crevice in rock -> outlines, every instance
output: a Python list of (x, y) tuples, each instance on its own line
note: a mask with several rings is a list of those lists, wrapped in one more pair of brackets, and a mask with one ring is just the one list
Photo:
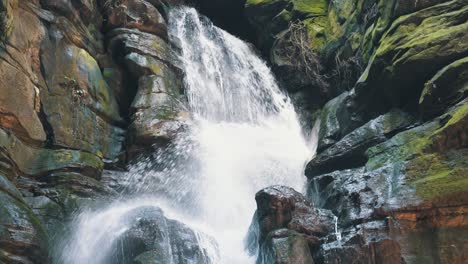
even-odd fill
[(38, 113), (39, 120), (41, 121), (46, 137), (45, 148), (53, 148), (53, 147), (55, 140), (54, 131), (52, 125), (50, 124), (44, 111), (44, 108), (42, 102), (40, 104), (40, 110)]

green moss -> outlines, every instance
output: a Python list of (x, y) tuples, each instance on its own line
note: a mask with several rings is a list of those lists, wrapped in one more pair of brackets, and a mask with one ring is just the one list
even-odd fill
[(468, 150), (464, 141), (467, 136), (466, 126), (468, 125), (468, 104), (460, 104), (444, 115), (433, 121), (398, 134), (389, 140), (369, 149), (367, 153), (369, 159), (366, 165), (367, 170), (375, 170), (387, 166), (402, 166), (404, 175), (408, 185), (414, 187), (418, 197), (437, 205), (451, 204), (468, 202), (468, 158)]
[(293, 4), (293, 13), (297, 13), (298, 15), (302, 15), (307, 17), (314, 16), (321, 16), (326, 15), (328, 8), (328, 2), (325, 0), (292, 0)]
[(400, 50), (407, 50), (413, 48), (416, 52), (406, 52), (401, 54), (401, 56), (397, 56), (393, 63), (407, 62), (408, 59), (417, 60), (431, 59), (437, 56), (439, 50), (443, 47), (448, 48), (452, 45), (447, 45), (446, 41), (456, 39), (462, 37), (459, 41), (459, 45), (455, 45), (453, 48), (464, 44), (463, 38), (467, 38), (466, 31), (468, 28), (468, 23), (463, 23), (462, 14), (467, 12), (468, 6), (462, 7), (460, 5), (462, 1), (452, 1), (451, 4), (442, 4), (401, 17), (394, 22), (391, 27), (382, 39), (381, 44), (377, 51), (377, 56), (382, 56), (389, 53), (396, 53)]
[(341, 23), (349, 19), (353, 14), (356, 10), (358, 2), (358, 0), (336, 0), (334, 1), (333, 2), (333, 8), (338, 16), (339, 16), (339, 19), (340, 23)]
[(468, 202), (468, 196), (461, 193), (468, 193), (468, 178), (465, 176), (468, 175), (468, 150), (464, 150), (454, 151), (444, 154), (433, 153), (420, 156), (410, 161), (406, 169), (406, 176), (408, 183), (416, 188), (416, 192), (418, 196), (426, 200), (430, 200), (434, 202), (443, 202), (449, 200), (454, 201), (453, 199), (464, 202)]
[(246, 3), (246, 5), (256, 5), (270, 3), (275, 1), (273, 0), (247, 0)]
[(466, 123), (466, 121), (468, 114), (468, 103), (463, 103), (460, 107), (456, 108), (454, 112), (448, 113), (451, 117), (448, 122), (434, 133), (434, 136), (442, 132), (452, 126), (456, 124), (458, 124), (462, 122)]
[(306, 26), (307, 32), (309, 39), (309, 45), (315, 50), (321, 50), (328, 41), (327, 36), (329, 33), (329, 26), (328, 19), (325, 17), (317, 17), (313, 18), (309, 18), (304, 20), (303, 22)]

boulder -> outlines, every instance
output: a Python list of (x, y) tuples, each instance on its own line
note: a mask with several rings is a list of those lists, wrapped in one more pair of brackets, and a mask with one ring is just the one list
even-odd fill
[[(154, 207), (141, 207), (129, 212), (125, 217), (129, 227), (120, 237), (120, 238), (114, 246), (115, 251), (112, 255), (112, 263), (138, 263), (142, 264), (159, 263), (207, 263), (211, 263), (210, 257), (203, 246), (199, 244), (198, 236), (205, 236), (207, 235), (197, 233), (185, 225), (177, 221), (166, 218), (161, 209)], [(211, 238), (207, 237), (212, 243), (216, 243)]]
[(450, 206), (460, 206), (466, 203), (465, 187), (463, 177), (466, 173), (466, 167), (463, 162), (466, 156), (467, 134), (462, 128), (466, 121), (466, 104), (461, 103), (446, 114), (435, 120), (396, 134), (384, 142), (369, 148), (366, 152), (367, 161), (364, 167), (338, 171), (312, 177), (309, 194), (318, 196), (315, 200), (327, 209), (331, 209), (339, 216), (342, 221), (359, 221), (381, 214), (381, 210), (385, 211), (404, 210), (414, 208), (434, 208)]
[(24, 175), (24, 174), (38, 177), (46, 175), (53, 171), (64, 171), (76, 169), (92, 177), (99, 178), (103, 168), (103, 163), (100, 158), (92, 154), (75, 150), (59, 149), (60, 150), (42, 149), (37, 149), (26, 145), (19, 140), (14, 136), (0, 129), (0, 148), (2, 151), (2, 156), (6, 159), (11, 162), (14, 168)]
[[(466, 232), (466, 185), (465, 185), (467, 145), (466, 129), (462, 129), (466, 124), (466, 100), (453, 107), (445, 114), (428, 122), (398, 133), (383, 142), (368, 149), (365, 154), (367, 161), (364, 167), (337, 171), (312, 177), (309, 187), (309, 196), (317, 205), (333, 211), (338, 217), (338, 226), (345, 229), (355, 227), (360, 224), (372, 220), (379, 221), (386, 220), (379, 229), (384, 240), (390, 239), (400, 244), (402, 257), (407, 261), (432, 258), (436, 261), (454, 263), (460, 259), (458, 253), (463, 247), (461, 242), (449, 234)], [(427, 240), (428, 234), (436, 232), (448, 234), (441, 243), (428, 245), (420, 244), (413, 245), (411, 241)], [(318, 254), (332, 259), (344, 252), (342, 246), (337, 245), (330, 254), (323, 252)], [(354, 244), (341, 258), (345, 258), (362, 250), (361, 245), (359, 251)], [(453, 243), (452, 253), (446, 253), (443, 244)], [(436, 257), (428, 252), (438, 252)], [(413, 249), (420, 246), (421, 251)]]
[(260, 230), (260, 242), (272, 231), (283, 228), (287, 228), (302, 233), (313, 236), (321, 237), (333, 230), (334, 216), (327, 211), (322, 211), (313, 207), (311, 203), (307, 201), (303, 195), (291, 188), (282, 186), (273, 186), (264, 189), (258, 192), (255, 197), (257, 204), (257, 214)]
[(130, 107), (131, 123), (128, 129), (127, 140), (128, 145), (127, 152), (129, 159), (152, 148), (152, 144), (165, 145), (172, 141), (176, 135), (185, 129), (185, 122), (188, 116), (184, 111), (186, 99), (183, 94), (182, 88), (180, 63), (178, 57), (167, 41), (160, 37), (134, 29), (118, 28), (110, 32), (111, 39), (109, 47), (110, 52), (122, 57), (130, 75), (138, 81), (138, 87), (132, 103)]
[(258, 256), (257, 263), (313, 263), (312, 256), (312, 252), (318, 248), (323, 238), (329, 235), (334, 230), (335, 216), (328, 210), (317, 209), (301, 194), (291, 188), (282, 186), (272, 186), (259, 191), (256, 195), (257, 209), (250, 228), (248, 238), (248, 248), (250, 253)]
[(102, 23), (102, 17), (100, 13), (97, 9), (99, 7), (93, 1), (83, 0), (74, 1), (66, 0), (40, 0), (41, 8), (53, 11), (56, 15), (65, 17), (74, 24), (77, 25), (81, 24), (86, 26), (99, 25)]
[(126, 57), (129, 67), (136, 76), (142, 76), (139, 80), (139, 88), (131, 107), (132, 111), (132, 122), (129, 128), (128, 140), (131, 146), (128, 151), (131, 157), (135, 153), (141, 152), (155, 143), (162, 145), (170, 142), (179, 133), (185, 130), (185, 123), (188, 118), (188, 114), (184, 114), (185, 103), (185, 99), (180, 90), (182, 85), (177, 77), (178, 75), (173, 70), (163, 63), (156, 59), (134, 53), (130, 53)]
[(466, 203), (464, 177), (467, 167), (463, 165), (467, 155), (468, 137), (466, 128), (468, 105), (465, 100), (453, 107), (447, 113), (436, 119), (423, 125), (398, 134), (389, 140), (369, 149), (367, 153), (369, 160), (366, 165), (366, 170), (375, 170), (389, 164), (402, 166), (408, 184), (416, 189), (417, 195), (425, 201), (430, 201), (431, 206), (454, 206)]
[[(28, 204), (34, 213), (44, 224), (47, 231), (56, 231), (56, 227), (61, 227), (67, 216), (76, 210), (85, 200), (104, 195), (114, 195), (115, 192), (105, 187), (99, 181), (104, 165), (100, 158), (90, 153), (75, 150), (61, 149), (54, 150), (31, 147), (22, 142), (13, 135), (0, 129), (0, 159), (4, 161), (0, 163), (0, 173), (4, 173), (8, 178), (0, 178), (0, 189), (17, 198)], [(17, 186), (22, 192), (16, 191)], [(12, 184), (8, 179), (13, 180)]]
[(135, 29), (119, 28), (109, 31), (109, 36), (110, 40), (108, 49), (110, 53), (125, 55), (132, 53), (136, 53), (143, 56), (149, 56), (157, 59), (169, 65), (178, 69), (181, 68), (179, 59), (176, 52), (165, 39), (156, 35), (143, 32)]

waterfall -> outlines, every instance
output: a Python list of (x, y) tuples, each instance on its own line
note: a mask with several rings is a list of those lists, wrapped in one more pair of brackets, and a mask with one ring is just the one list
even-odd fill
[(223, 263), (248, 263), (242, 242), (255, 209), (255, 193), (262, 188), (275, 184), (287, 185), (302, 190), (304, 183), (303, 169), (311, 154), (302, 132), (297, 115), (288, 97), (280, 90), (276, 81), (270, 70), (249, 45), (215, 26), (205, 18), (200, 17), (194, 8), (183, 8), (172, 12), (171, 33), (179, 39), (182, 46), (182, 59), (186, 75), (186, 88), (190, 106), (197, 124), (195, 137), (199, 145), (198, 156), (201, 164), (199, 175), (201, 185), (199, 201), (202, 221), (212, 228), (219, 244)]
[[(168, 204), (169, 210), (178, 212), (172, 217), (214, 237), (217, 243), (216, 250), (219, 256), (212, 257), (212, 262), (226, 264), (255, 263), (255, 257), (250, 257), (244, 249), (244, 240), (256, 207), (254, 196), (258, 190), (271, 185), (286, 185), (302, 191), (305, 184), (304, 167), (312, 155), (313, 146), (305, 139), (296, 113), (290, 100), (280, 89), (268, 66), (261, 60), (253, 48), (248, 44), (213, 25), (208, 19), (200, 16), (194, 8), (182, 7), (169, 12), (170, 34), (180, 43), (182, 50), (181, 59), (185, 76), (185, 86), (192, 118), (187, 131), (183, 133), (165, 150), (158, 150), (152, 155), (133, 164), (125, 180), (125, 192), (121, 195), (131, 202), (117, 202), (99, 211), (81, 213), (76, 222), (76, 230), (66, 254), (67, 263), (89, 263), (85, 257), (77, 261), (80, 255), (104, 254), (107, 249), (99, 246), (104, 239), (109, 245), (126, 227), (120, 218), (127, 210), (141, 206)], [(104, 226), (100, 225), (101, 217), (115, 222)], [(212, 253), (214, 246), (209, 242), (201, 246)], [(107, 263), (103, 257), (94, 259), (93, 263)], [(132, 198), (140, 194), (153, 197), (144, 199)], [(199, 239), (202, 244), (210, 239)]]

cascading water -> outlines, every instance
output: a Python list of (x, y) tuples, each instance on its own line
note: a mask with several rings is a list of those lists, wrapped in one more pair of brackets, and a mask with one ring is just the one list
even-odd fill
[[(181, 44), (182, 52), (181, 58), (186, 76), (185, 85), (192, 119), (187, 130), (165, 151), (160, 150), (133, 165), (124, 181), (126, 186), (123, 198), (128, 193), (150, 195), (154, 198), (135, 199), (124, 202), (117, 202), (98, 212), (84, 212), (76, 218), (76, 231), (61, 258), (66, 263), (95, 263), (107, 263), (104, 256), (92, 258), (94, 254), (109, 254), (109, 249), (98, 246), (105, 240), (109, 245), (127, 228), (122, 216), (131, 209), (151, 205), (159, 206), (163, 200), (169, 204), (171, 211), (178, 212), (177, 220), (198, 227), (215, 238), (219, 257), (211, 253), (212, 262), (227, 264), (254, 263), (254, 257), (249, 257), (244, 249), (244, 239), (256, 207), (254, 197), (257, 191), (267, 186), (280, 184), (302, 190), (305, 182), (303, 172), (306, 162), (311, 158), (313, 146), (305, 139), (296, 113), (288, 97), (282, 93), (269, 69), (249, 45), (215, 26), (205, 18), (199, 16), (195, 9), (181, 7), (170, 12), (170, 33)], [(208, 242), (203, 246), (206, 252), (213, 252), (214, 246)], [(109, 224), (101, 226), (104, 218)]]

